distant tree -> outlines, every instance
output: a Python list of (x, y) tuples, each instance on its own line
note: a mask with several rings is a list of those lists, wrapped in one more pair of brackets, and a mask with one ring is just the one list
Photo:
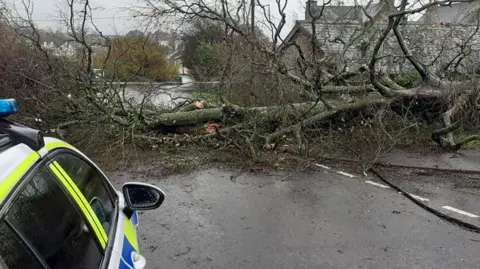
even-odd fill
[(157, 30), (150, 34), (150, 36), (151, 38), (156, 41), (165, 40), (165, 37), (169, 36), (168, 35), (168, 33), (160, 30)]
[[(206, 80), (219, 79), (226, 67), (222, 65), (225, 63), (224, 58), (229, 55), (238, 53), (246, 57), (256, 55), (251, 53), (252, 46), (247, 46), (249, 49), (242, 48), (248, 43), (243, 36), (238, 35), (235, 31), (219, 24), (215, 22), (202, 20), (195, 20), (191, 25), (189, 31), (183, 36), (184, 48), (182, 59), (183, 63), (197, 79)], [(255, 35), (256, 39), (266, 43), (270, 42), (261, 29), (255, 27)], [(238, 28), (248, 30), (250, 29), (248, 25), (239, 25)], [(226, 50), (230, 50), (230, 53), (226, 53)]]
[(110, 54), (106, 53), (101, 53), (94, 58), (94, 68), (104, 68), (107, 78), (115, 79), (124, 81), (133, 79), (161, 81), (174, 80), (178, 75), (178, 66), (165, 58), (164, 48), (160, 45), (151, 41), (147, 36), (142, 36), (128, 35), (130, 36), (120, 37), (113, 40), (112, 48)]
[(225, 41), (226, 31), (218, 24), (201, 20), (196, 20), (191, 25), (190, 29), (183, 35), (184, 49), (182, 56), (182, 61), (184, 66), (192, 70), (194, 76), (206, 78), (211, 78), (212, 74), (208, 72), (203, 72), (206, 64), (210, 64), (215, 58), (215, 52), (213, 48), (215, 45)]
[(129, 31), (126, 35), (126, 36), (133, 37), (143, 37), (147, 35), (143, 32), (139, 30), (133, 30)]
[(217, 79), (220, 74), (222, 69), (221, 60), (220, 52), (219, 54), (220, 43), (215, 43), (203, 42), (196, 48), (193, 57), (192, 61), (193, 67), (193, 73), (198, 77), (206, 79)]

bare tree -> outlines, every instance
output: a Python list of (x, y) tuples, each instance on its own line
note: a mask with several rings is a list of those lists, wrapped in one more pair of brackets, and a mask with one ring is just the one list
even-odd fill
[[(112, 78), (105, 83), (97, 84), (92, 76), (95, 48), (101, 45), (106, 51), (105, 66), (111, 56), (113, 41), (98, 30), (91, 15), (92, 7), (88, 0), (67, 0), (64, 20), (70, 39), (78, 48), (75, 61), (67, 61), (51, 54), (41, 44), (38, 30), (32, 21), (29, 2), (23, 3), (28, 17), (21, 20), (11, 18), (7, 21), (23, 40), (28, 40), (50, 79), (43, 82), (45, 88), (64, 97), (59, 107), (65, 119), (54, 118), (57, 130), (68, 126), (94, 122), (111, 124), (116, 132), (122, 133), (122, 139), (145, 139), (158, 142), (165, 140), (150, 133), (166, 128), (216, 122), (222, 122), (227, 128), (217, 128), (214, 133), (182, 138), (187, 141), (215, 138), (227, 141), (238, 148), (245, 148), (252, 156), (259, 147), (275, 148), (281, 140), (293, 137), (302, 151), (309, 151), (305, 144), (313, 132), (325, 129), (341, 126), (361, 124), (379, 132), (381, 145), (372, 143), (374, 159), (380, 154), (379, 147), (388, 148), (387, 143), (394, 144), (405, 130), (417, 125), (406, 120), (419, 111), (432, 109), (443, 127), (432, 132), (432, 138), (443, 148), (457, 150), (470, 141), (477, 140), (480, 136), (471, 136), (457, 142), (452, 133), (477, 114), (479, 93), (476, 82), (476, 71), (471, 59), (479, 52), (475, 44), (480, 39), (478, 15), (468, 15), (471, 24), (442, 26), (409, 22), (407, 17), (425, 12), (439, 5), (450, 5), (473, 2), (465, 0), (450, 0), (409, 3), (403, 0), (398, 4), (394, 1), (370, 2), (366, 5), (334, 6), (329, 0), (317, 5), (315, 1), (308, 1), (306, 8), (307, 20), (297, 22), (290, 35), (285, 37), (288, 0), (274, 0), (268, 6), (264, 1), (256, 0), (258, 11), (255, 21), (263, 23), (270, 32), (264, 35), (252, 30), (251, 9), (246, 1), (225, 0), (210, 2), (199, 0), (144, 0), (145, 8), (136, 11), (135, 16), (150, 22), (167, 21), (180, 28), (199, 19), (219, 25), (224, 29), (224, 36), (212, 46), (219, 56), (214, 68), (219, 71), (219, 101), (199, 106), (192, 100), (172, 108), (158, 108), (148, 103), (154, 91), (150, 91), (137, 103), (128, 102), (125, 87), (113, 87), (121, 83)], [(400, 69), (413, 73), (421, 79), (410, 88), (391, 80), (391, 74), (404, 72)], [(144, 67), (131, 71), (131, 78), (137, 77)], [(452, 71), (462, 74), (460, 79), (446, 75)], [(113, 61), (117, 71), (124, 62)], [(403, 119), (404, 123), (396, 129), (392, 126)], [(98, 38), (90, 39), (93, 33)]]
[[(365, 6), (355, 5), (350, 12), (355, 15), (335, 22), (327, 21), (331, 15), (325, 13), (331, 3), (325, 2), (319, 6), (310, 6), (310, 0), (307, 5), (307, 13), (309, 17), (308, 27), (301, 28), (308, 31), (309, 46), (298, 44), (298, 40), (283, 40), (280, 33), (285, 25), (286, 16), (285, 9), (287, 4), (287, 0), (276, 0), (274, 4), (280, 19), (275, 21), (271, 19), (265, 5), (256, 1), (262, 11), (263, 19), (272, 31), (272, 39), (270, 43), (261, 42), (241, 26), (245, 23), (244, 2), (222, 0), (211, 4), (203, 1), (145, 0), (147, 9), (142, 11), (142, 15), (149, 18), (176, 18), (183, 21), (196, 17), (222, 23), (263, 54), (264, 59), (268, 59), (271, 67), (266, 69), (279, 74), (297, 84), (315, 103), (319, 101), (324, 103), (326, 111), (303, 120), (287, 128), (278, 130), (267, 136), (267, 144), (280, 135), (297, 130), (346, 110), (358, 109), (378, 103), (389, 105), (402, 99), (430, 100), (425, 104), (439, 102), (444, 103), (448, 108), (443, 115), (443, 123), (445, 127), (432, 133), (432, 138), (443, 147), (450, 149), (456, 149), (478, 137), (474, 136), (458, 142), (454, 141), (452, 131), (459, 127), (462, 120), (462, 110), (472, 102), (466, 102), (477, 95), (472, 69), (463, 71), (469, 78), (463, 81), (454, 81), (438, 76), (437, 63), (441, 57), (450, 59), (448, 63), (442, 67), (444, 71), (454, 65), (454, 69), (458, 69), (461, 64), (472, 52), (472, 41), (477, 39), (478, 22), (467, 29), (473, 31), (461, 37), (455, 49), (450, 49), (448, 54), (441, 48), (436, 57), (421, 57), (418, 51), (412, 52), (411, 47), (420, 27), (408, 25), (407, 16), (418, 14), (438, 5), (449, 5), (472, 2), (467, 0), (451, 1), (431, 1), (425, 5), (418, 1), (411, 3), (403, 1), (396, 7), (394, 1), (381, 1), (387, 4), (383, 11), (383, 17), (370, 13), (371, 2)], [(368, 82), (362, 86), (346, 85), (342, 87), (335, 86), (333, 82), (352, 72), (349, 55), (358, 46), (360, 40), (368, 40), (370, 44), (370, 54), (364, 64), (358, 63), (359, 73), (368, 72)], [(393, 82), (388, 76), (384, 67), (384, 59), (406, 60), (415, 72), (420, 75), (422, 82), (418, 87), (407, 89)], [(353, 104), (333, 105), (323, 97), (328, 93), (349, 93), (377, 91), (381, 97), (373, 101), (358, 99)], [(441, 32), (445, 34), (435, 39), (451, 41), (452, 33), (462, 32), (462, 25), (458, 25), (457, 29), (438, 30), (426, 27), (425, 32)], [(291, 47), (296, 53), (288, 64), (285, 60), (285, 54)], [(364, 18), (353, 26), (351, 19)]]

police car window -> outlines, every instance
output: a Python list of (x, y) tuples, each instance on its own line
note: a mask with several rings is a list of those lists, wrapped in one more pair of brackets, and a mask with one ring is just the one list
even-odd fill
[(93, 210), (102, 224), (107, 234), (108, 234), (111, 226), (113, 214), (113, 203), (102, 181), (101, 176), (96, 169), (81, 158), (69, 153), (63, 153), (56, 156), (54, 160), (58, 162), (71, 178), (84, 195), (87, 200), (90, 204)]
[(0, 224), (0, 241), (2, 245), (0, 249), (0, 269), (28, 268), (37, 269), (41, 269), (42, 268), (29, 251), (22, 243), (19, 239), (9, 227), (8, 227), (3, 220)]
[(44, 168), (34, 175), (31, 180), (15, 199), (12, 206), (7, 214), (6, 218), (18, 232), (22, 234), (44, 259), (51, 269), (79, 269), (98, 268), (102, 258), (102, 254), (90, 230), (78, 211), (54, 177)]

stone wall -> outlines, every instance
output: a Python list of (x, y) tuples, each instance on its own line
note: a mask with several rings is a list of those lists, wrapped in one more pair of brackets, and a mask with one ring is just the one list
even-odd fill
[[(437, 71), (457, 57), (461, 50), (461, 46), (466, 47), (465, 51), (469, 54), (458, 68), (463, 72), (472, 72), (478, 65), (480, 58), (480, 31), (474, 26), (450, 26), (414, 24), (400, 25), (401, 31), (412, 54), (424, 64), (430, 67), (432, 71)], [(319, 44), (326, 55), (340, 55), (345, 50), (344, 57), (337, 57), (338, 64), (345, 63), (351, 69), (355, 69), (364, 64), (368, 64), (371, 58), (373, 48), (386, 25), (375, 25), (366, 32), (362, 32), (360, 25), (355, 24), (323, 23), (316, 25), (316, 33)], [(395, 73), (414, 69), (404, 57), (399, 45), (392, 31), (387, 38), (377, 56), (381, 58), (378, 62), (377, 67), (383, 70)], [(311, 34), (311, 26), (307, 23), (301, 26)]]

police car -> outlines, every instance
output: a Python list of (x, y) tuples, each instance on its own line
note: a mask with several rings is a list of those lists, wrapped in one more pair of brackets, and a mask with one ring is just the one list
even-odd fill
[(7, 269), (81, 269), (104, 268), (145, 268), (146, 260), (140, 253), (137, 236), (138, 220), (137, 210), (149, 210), (158, 208), (164, 200), (165, 196), (162, 190), (152, 185), (132, 182), (124, 184), (121, 192), (116, 190), (101, 170), (87, 157), (71, 145), (58, 139), (43, 136), (39, 131), (8, 121), (5, 117), (18, 112), (18, 103), (12, 99), (0, 99), (0, 269)]

